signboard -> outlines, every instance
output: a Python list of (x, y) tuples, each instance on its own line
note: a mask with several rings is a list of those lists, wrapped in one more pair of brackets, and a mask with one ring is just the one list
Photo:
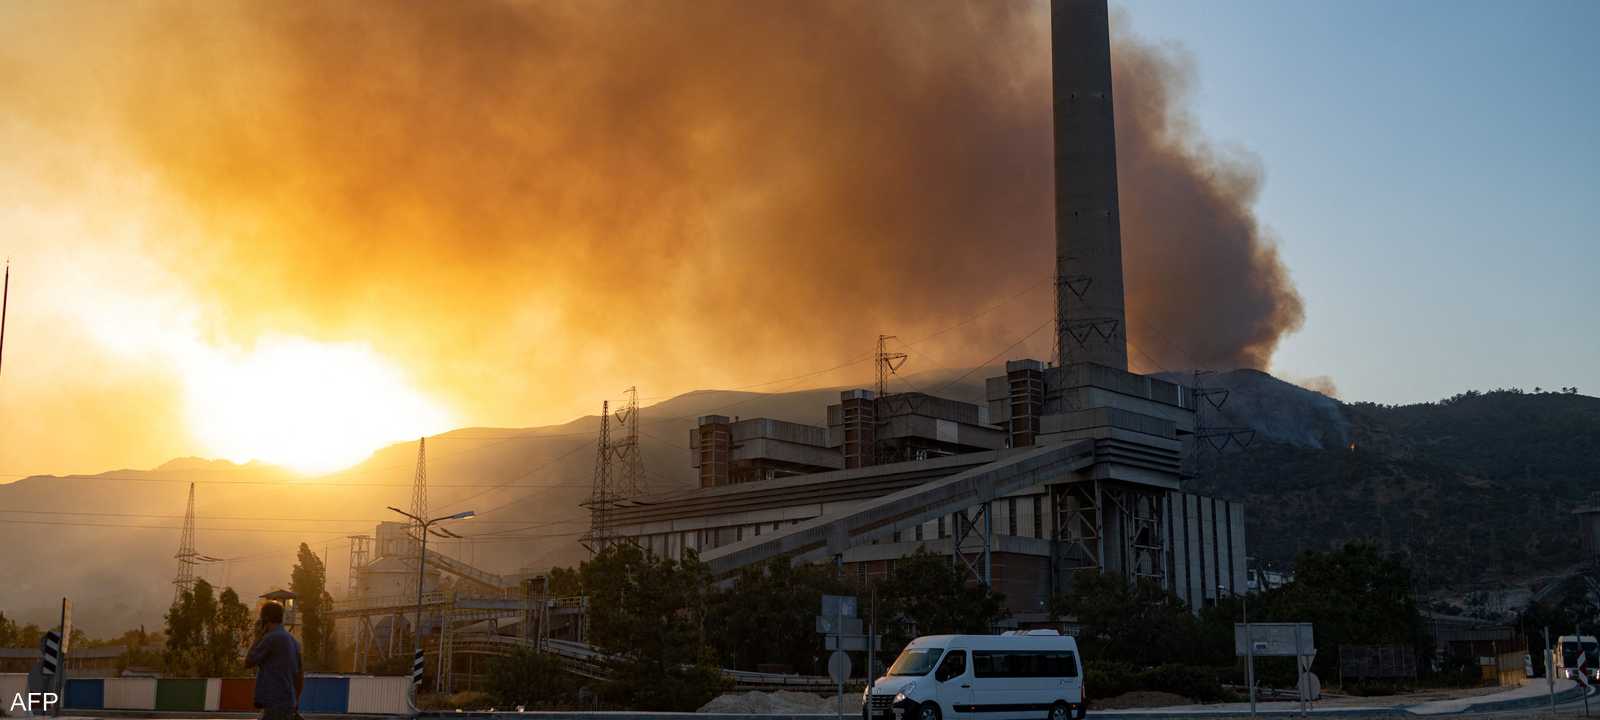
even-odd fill
[[(860, 652), (868, 651), (867, 638), (864, 634), (847, 634), (845, 635), (826, 635), (825, 640), (825, 650), (838, 650)], [(883, 647), (881, 635), (875, 637), (872, 650), (881, 651)]]
[(846, 617), (851, 618), (857, 617), (857, 597), (851, 596), (822, 595), (821, 600), (821, 616), (828, 618)]
[(816, 619), (816, 632), (825, 635), (864, 635), (864, 621), (860, 618), (846, 616), (841, 618), (831, 615), (819, 615)]
[(1260, 657), (1289, 657), (1314, 655), (1316, 651), (1311, 623), (1253, 623), (1249, 625), (1249, 648), (1246, 644), (1246, 626), (1241, 623), (1235, 623), (1236, 655), (1243, 656), (1250, 654)]

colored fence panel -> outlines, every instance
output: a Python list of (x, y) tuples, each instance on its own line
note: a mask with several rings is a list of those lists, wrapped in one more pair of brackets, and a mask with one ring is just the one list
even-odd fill
[(157, 681), (155, 701), (155, 709), (165, 711), (201, 711), (205, 709), (205, 697), (207, 681), (203, 679), (175, 678), (162, 678)]
[(255, 710), (253, 699), (255, 682), (253, 678), (224, 678), (219, 681), (219, 697), (218, 710), (225, 711), (243, 711), (247, 712)]
[(410, 683), (409, 676), (351, 676), (349, 680), (349, 698), (347, 712), (352, 713), (377, 714), (409, 714), (408, 694)]
[(104, 685), (104, 709), (154, 710), (156, 704), (157, 682), (156, 678), (108, 678), (103, 681)]
[(350, 677), (311, 676), (305, 678), (303, 696), (300, 702), (300, 712), (305, 713), (347, 713)]
[(0, 697), (4, 702), (0, 704), (0, 711), (4, 711), (14, 700), (17, 693), (26, 693), (27, 673), (5, 673), (0, 675)]
[(208, 711), (215, 711), (220, 709), (220, 698), (221, 680), (217, 678), (208, 678), (206, 681), (205, 692), (204, 709)]
[(75, 709), (102, 709), (104, 705), (104, 683), (102, 679), (73, 679), (69, 678), (65, 690), (65, 696), (63, 700), (64, 707)]

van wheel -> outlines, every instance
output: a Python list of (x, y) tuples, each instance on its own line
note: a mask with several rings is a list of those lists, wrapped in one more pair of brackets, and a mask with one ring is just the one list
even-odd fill
[(933, 702), (926, 702), (919, 706), (917, 716), (917, 720), (941, 720), (941, 712), (937, 704)]
[(1073, 720), (1073, 713), (1069, 705), (1064, 702), (1058, 701), (1052, 705), (1048, 716), (1048, 720)]

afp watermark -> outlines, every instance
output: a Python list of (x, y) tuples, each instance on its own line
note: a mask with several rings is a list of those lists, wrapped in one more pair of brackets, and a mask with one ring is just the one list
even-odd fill
[(17, 692), (7, 709), (8, 714), (14, 713), (20, 709), (23, 713), (38, 715), (50, 713), (52, 707), (60, 705), (60, 696), (54, 692)]

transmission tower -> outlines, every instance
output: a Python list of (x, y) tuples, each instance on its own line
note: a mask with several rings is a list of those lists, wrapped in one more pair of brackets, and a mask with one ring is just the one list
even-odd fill
[(195, 548), (195, 486), (192, 482), (189, 488), (186, 512), (178, 551), (175, 557), (178, 561), (177, 574), (173, 581), (174, 587), (174, 605), (180, 601), (184, 593), (192, 590), (194, 585), (194, 566), (198, 560)]
[[(644, 493), (646, 485), (640, 450), (638, 424), (639, 412), (636, 386), (625, 390), (626, 399), (622, 408), (614, 413), (609, 409), (609, 401), (603, 401), (593, 484), (589, 500), (583, 504), (591, 513), (591, 528), (582, 543), (592, 553), (598, 553), (616, 541), (612, 518), (612, 514), (618, 502)], [(611, 436), (611, 425), (614, 420), (621, 431), (621, 436), (613, 442)]]
[(893, 461), (897, 458), (889, 457), (889, 452), (884, 446), (887, 436), (887, 426), (894, 411), (893, 402), (889, 390), (888, 381), (908, 359), (907, 354), (902, 352), (888, 352), (887, 341), (897, 337), (879, 334), (875, 356), (876, 382), (876, 393), (874, 407), (873, 457), (876, 463), (881, 464)]
[(583, 539), (583, 545), (593, 554), (597, 554), (609, 543), (611, 531), (609, 515), (613, 492), (611, 474), (609, 439), (609, 401), (603, 401), (597, 444), (596, 461), (591, 496), (583, 506), (590, 510), (591, 518), (591, 529)]
[(639, 411), (636, 387), (630, 387), (625, 392), (626, 399), (624, 407), (615, 413), (615, 417), (624, 435), (613, 445), (613, 458), (619, 467), (620, 473), (616, 483), (620, 498), (631, 498), (644, 493), (645, 483), (640, 452), (638, 423)]
[[(407, 556), (415, 562), (406, 575), (405, 586), (407, 597), (414, 597), (419, 591), (420, 573), (424, 560), (422, 556), (422, 535), (425, 531), (423, 523), (427, 516), (426, 437), (419, 438), (410, 514), (418, 520), (411, 520), (408, 536), (412, 542)], [(391, 641), (390, 650), (393, 650), (398, 630), (405, 618), (397, 611), (391, 622)], [(420, 632), (420, 628), (412, 628), (412, 632)]]

